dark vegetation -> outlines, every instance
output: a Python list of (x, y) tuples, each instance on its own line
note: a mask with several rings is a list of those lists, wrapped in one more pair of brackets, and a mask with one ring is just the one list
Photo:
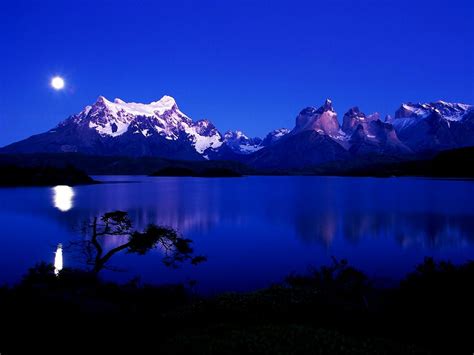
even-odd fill
[(221, 168), (219, 167), (194, 170), (189, 168), (179, 167), (175, 167), (171, 166), (159, 170), (151, 174), (151, 176), (158, 176), (181, 177), (236, 177), (241, 177), (243, 175), (229, 168)]
[[(192, 240), (183, 237), (175, 230), (169, 227), (151, 224), (142, 232), (133, 229), (132, 222), (127, 212), (121, 211), (107, 212), (99, 218), (95, 217), (84, 224), (82, 230), (84, 238), (80, 240), (70, 242), (66, 249), (77, 253), (90, 271), (97, 274), (105, 268), (111, 268), (108, 264), (115, 254), (122, 252), (144, 255), (153, 249), (160, 248), (164, 254), (163, 261), (166, 266), (176, 267), (181, 263), (189, 260), (194, 266), (207, 259), (203, 256), (193, 256)], [(103, 246), (108, 243), (114, 247), (107, 249)]]
[(42, 166), (26, 167), (11, 165), (0, 165), (0, 186), (43, 186), (66, 185), (77, 185), (98, 183), (82, 171), (70, 165), (63, 167)]
[(166, 167), (159, 170), (151, 174), (151, 176), (155, 176), (182, 177), (187, 177), (192, 176), (196, 173), (191, 169), (183, 167), (177, 167), (169, 166), (171, 167)]
[(235, 171), (231, 169), (225, 168), (210, 168), (199, 172), (194, 176), (207, 177), (241, 177), (242, 175)]
[(47, 166), (63, 168), (67, 166), (73, 166), (91, 175), (149, 175), (161, 170), (169, 168), (178, 169), (184, 169), (198, 172), (215, 169), (228, 169), (240, 175), (251, 173), (255, 170), (250, 169), (241, 163), (232, 161), (180, 161), (155, 157), (140, 157), (94, 156), (76, 153), (38, 153), (36, 154), (0, 154), (0, 166), (10, 165), (14, 165), (22, 167), (30, 167)]
[(154, 157), (130, 157), (92, 156), (75, 153), (66, 153), (56, 154), (52, 153), (24, 154), (9, 155), (0, 153), (0, 167), (11, 166), (40, 169), (46, 166), (63, 169), (72, 166), (91, 175), (110, 174), (138, 174), (158, 176), (206, 176), (210, 177), (219, 176), (264, 175), (324, 175), (347, 176), (376, 176), (380, 177), (403, 176), (437, 177), (442, 178), (474, 178), (474, 147), (467, 147), (458, 149), (444, 151), (436, 154), (428, 152), (422, 155), (403, 158), (386, 155), (374, 154), (347, 160), (330, 162), (317, 165), (291, 169), (279, 169), (275, 168), (261, 169), (249, 167), (245, 162), (214, 160), (216, 161), (179, 161)]
[(4, 327), (1, 344), (3, 354), (20, 353), (33, 343), (37, 351), (68, 353), (68, 348), (57, 344), (64, 342), (74, 350), (143, 353), (185, 354), (420, 354), (430, 353), (451, 354), (472, 353), (474, 347), (470, 322), (473, 316), (474, 278), (474, 261), (458, 266), (446, 262), (436, 263), (431, 259), (426, 259), (395, 288), (382, 288), (374, 286), (363, 273), (349, 266), (347, 262), (334, 260), (334, 265), (311, 270), (305, 275), (291, 275), (281, 284), (251, 293), (231, 293), (209, 298), (200, 297), (184, 286), (157, 286), (142, 285), (136, 281), (121, 285), (101, 281), (95, 273), (65, 269), (56, 278), (50, 265), (40, 264), (30, 270), (18, 286), (0, 289), (0, 310)]
[(311, 170), (313, 175), (351, 176), (358, 177), (370, 176), (375, 177), (402, 177), (406, 176), (421, 177), (446, 178), (454, 178), (469, 179), (474, 177), (474, 169), (472, 164), (474, 160), (474, 147), (445, 151), (436, 154), (428, 153), (421, 156), (416, 156), (404, 159), (385, 155), (367, 155), (356, 161), (332, 162), (315, 167)]

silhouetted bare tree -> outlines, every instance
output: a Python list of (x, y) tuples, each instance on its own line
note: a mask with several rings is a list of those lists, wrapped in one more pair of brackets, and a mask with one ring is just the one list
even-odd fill
[[(194, 256), (191, 245), (192, 241), (181, 236), (172, 228), (151, 224), (147, 226), (143, 232), (133, 230), (132, 223), (127, 212), (121, 211), (107, 212), (99, 218), (95, 217), (92, 221), (86, 224), (84, 230), (87, 236), (85, 240), (70, 243), (69, 248), (79, 248), (81, 252), (85, 255), (87, 265), (90, 265), (92, 271), (97, 273), (106, 268), (107, 264), (114, 255), (122, 251), (142, 255), (155, 248), (161, 248), (164, 253), (163, 262), (168, 266), (175, 267), (180, 263), (188, 260), (193, 264), (197, 264), (207, 259), (203, 256)], [(104, 243), (106, 239), (113, 239), (114, 243), (121, 240), (126, 237), (126, 241), (113, 248), (106, 250)]]

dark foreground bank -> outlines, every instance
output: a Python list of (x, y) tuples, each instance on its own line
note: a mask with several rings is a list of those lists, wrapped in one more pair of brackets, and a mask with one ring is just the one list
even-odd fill
[(18, 286), (0, 288), (0, 309), (4, 331), (1, 336), (0, 349), (2, 354), (23, 353), (28, 346), (34, 345), (37, 352), (62, 353), (81, 351), (88, 353), (126, 351), (135, 353), (190, 354), (422, 354), (436, 353), (451, 354), (472, 353), (474, 346), (469, 325), (473, 315), (473, 295), (474, 262), (458, 266), (428, 259), (394, 288), (377, 288), (359, 271), (342, 262), (335, 261), (333, 265), (313, 270), (306, 275), (291, 275), (284, 282), (256, 292), (224, 294), (213, 298), (202, 298), (194, 294), (191, 286), (172, 285), (158, 287), (143, 285), (133, 282), (123, 285), (102, 282), (92, 274), (73, 270), (63, 270), (57, 278), (51, 266), (43, 264), (32, 269)]

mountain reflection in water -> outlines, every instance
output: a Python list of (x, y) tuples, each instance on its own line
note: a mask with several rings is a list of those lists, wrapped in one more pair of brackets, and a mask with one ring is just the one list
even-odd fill
[[(2, 261), (7, 266), (16, 265), (18, 275), (37, 261), (47, 259), (53, 245), (82, 237), (79, 231), (82, 223), (106, 212), (117, 210), (127, 211), (136, 229), (142, 229), (151, 223), (173, 227), (192, 240), (197, 253), (208, 256), (208, 262), (196, 268), (173, 271), (163, 269), (156, 254), (140, 258), (129, 256), (119, 257), (116, 261), (131, 271), (113, 278), (123, 278), (138, 274), (151, 281), (169, 281), (196, 278), (208, 288), (247, 289), (277, 281), (291, 271), (305, 270), (306, 266), (330, 262), (330, 257), (347, 258), (353, 264), (381, 277), (400, 277), (426, 256), (461, 261), (473, 258), (474, 212), (474, 184), (469, 181), (451, 181), (420, 179), (385, 179), (318, 177), (248, 177), (239, 179), (171, 178), (157, 178), (134, 176), (96, 176), (97, 180), (111, 180), (115, 183), (55, 189), (33, 188), (0, 189), (0, 198), (10, 203), (0, 206), (0, 220), (15, 239), (3, 240)], [(28, 260), (14, 260), (11, 255), (20, 255), (20, 246), (27, 250)], [(124, 241), (112, 241), (105, 247), (113, 247)], [(7, 279), (7, 273), (0, 273), (0, 278)]]

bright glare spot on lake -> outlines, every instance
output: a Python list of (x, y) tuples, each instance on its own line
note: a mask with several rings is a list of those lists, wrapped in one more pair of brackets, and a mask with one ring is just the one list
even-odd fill
[(53, 196), (54, 206), (60, 210), (60, 211), (65, 212), (69, 210), (73, 207), (73, 198), (75, 194), (73, 188), (69, 186), (63, 185), (58, 185), (53, 188)]
[(63, 244), (59, 243), (57, 249), (55, 253), (54, 266), (54, 272), (56, 276), (60, 274), (59, 273), (63, 268), (63, 258), (62, 245)]

